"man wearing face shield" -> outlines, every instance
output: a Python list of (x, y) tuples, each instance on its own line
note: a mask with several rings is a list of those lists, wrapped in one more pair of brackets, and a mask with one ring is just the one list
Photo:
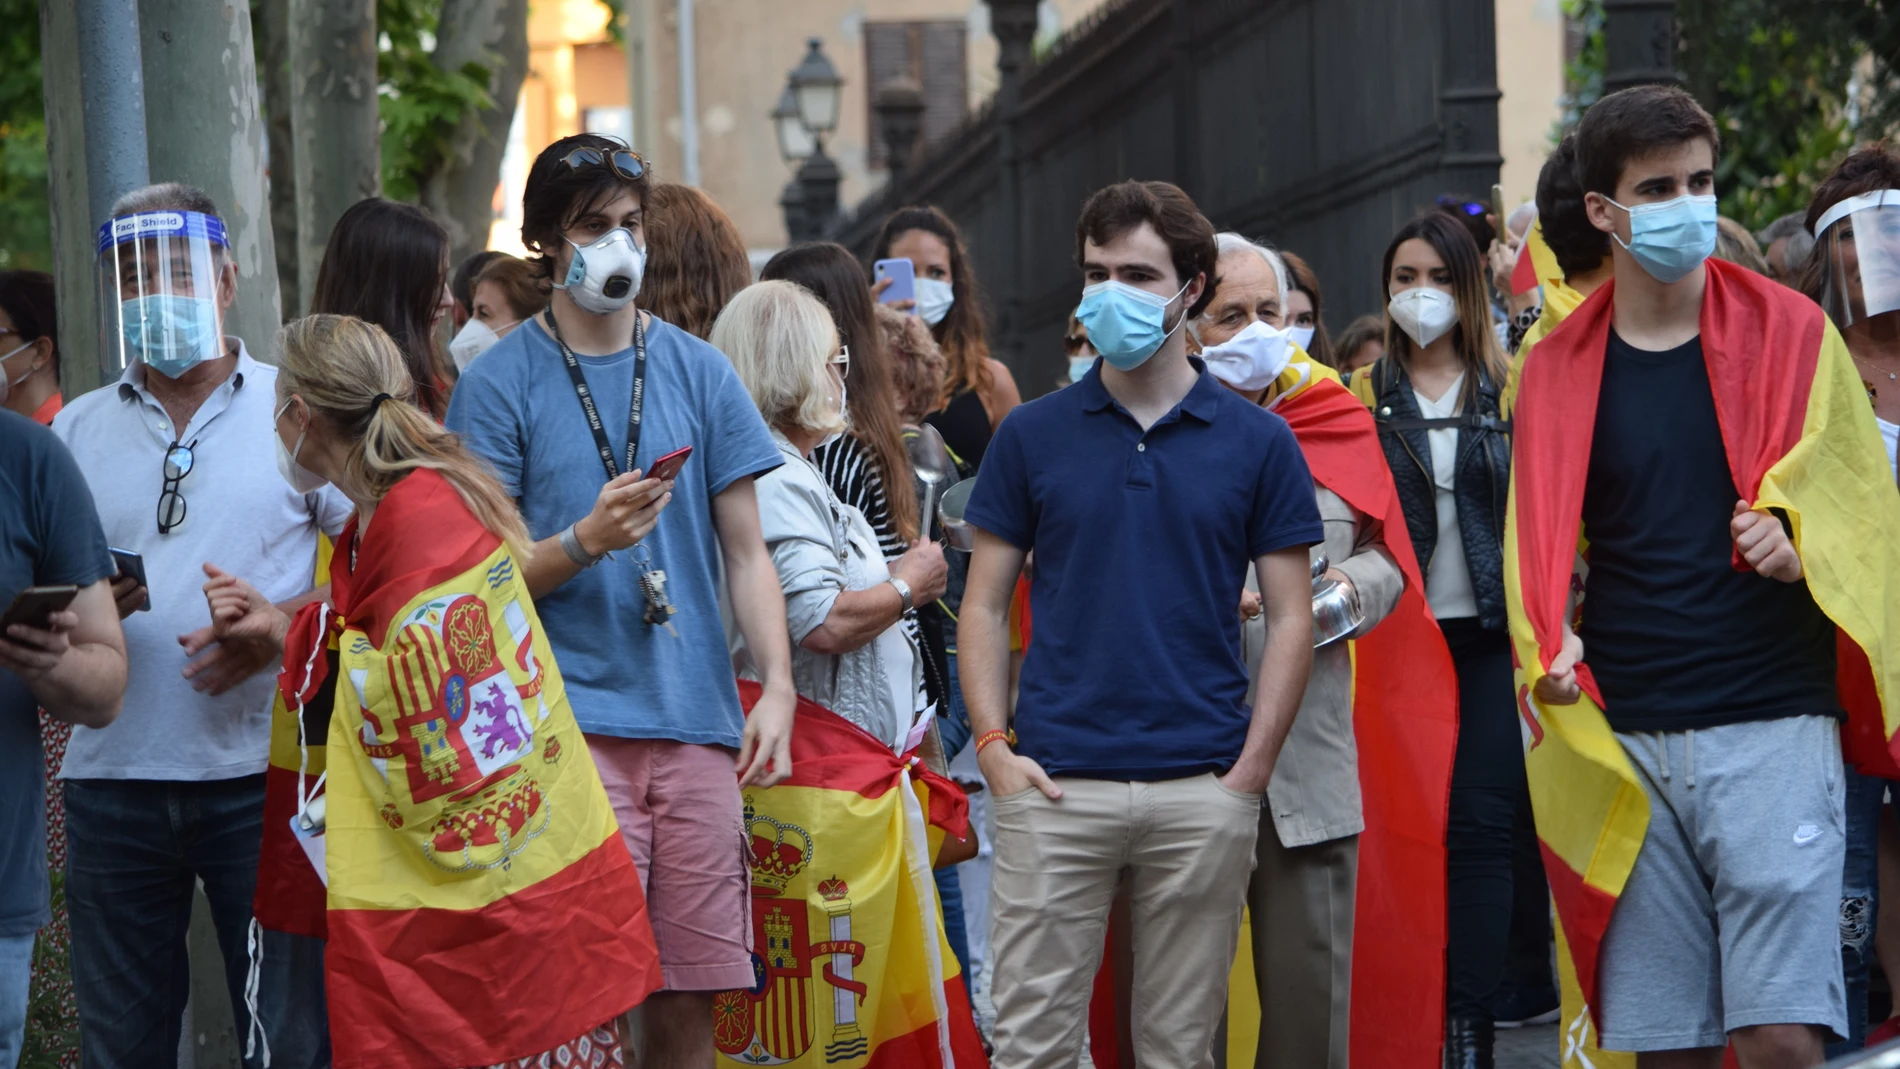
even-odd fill
[[(1347, 635), (1314, 651), (1313, 671), (1266, 793), (1248, 899), (1261, 1024), (1255, 1065), (1344, 1069), (1352, 1046), (1364, 1061), (1396, 1064), (1437, 1050), (1439, 1023), (1392, 1019), (1393, 994), (1377, 990), (1382, 981), (1441, 987), (1443, 952), (1427, 932), (1444, 930), (1443, 895), (1420, 891), (1444, 884), (1444, 810), (1456, 727), (1455, 688), (1448, 650), (1427, 615), (1408, 533), (1371, 416), (1331, 370), (1312, 358), (1282, 330), (1288, 272), (1275, 251), (1222, 232), (1215, 294), (1192, 328), (1210, 373), (1230, 389), (1288, 421), (1311, 470), (1325, 537), (1311, 557), (1331, 562), (1325, 576), (1347, 586), (1364, 617)], [(1267, 645), (1255, 576), (1241, 605), (1246, 662), (1256, 664)], [(1436, 809), (1436, 832), (1422, 835), (1426, 856), (1400, 845), (1403, 829)], [(1352, 987), (1360, 987), (1362, 1028), (1351, 1028)], [(1393, 730), (1402, 720), (1414, 726), (1410, 733)]]
[[(1876, 145), (1853, 152), (1819, 184), (1808, 210), (1795, 221), (1805, 228), (1798, 233), (1818, 246), (1819, 254), (1801, 260), (1802, 270), (1791, 282), (1820, 305), (1841, 333), (1876, 419), (1891, 467), (1900, 441), (1900, 236), (1900, 153)], [(1848, 1010), (1848, 1028), (1843, 1042), (1829, 1048), (1830, 1056), (1866, 1046), (1869, 974), (1879, 913), (1880, 815), (1890, 783), (1900, 770), (1862, 762), (1858, 771), (1848, 772), (1845, 792), (1847, 860), (1841, 890), (1841, 953)]]
[(61, 769), (66, 785), (74, 981), (87, 1060), (114, 1066), (170, 1065), (187, 993), (172, 965), (185, 957), (183, 916), (190, 911), (194, 883), (202, 882), (216, 926), (239, 1032), (262, 1031), (246, 1065), (262, 1064), (267, 1044), (272, 1066), (328, 1064), (319, 945), (274, 931), (261, 938), (255, 995), (245, 993), (253, 955), (247, 951), (262, 832), (275, 656), (260, 643), (215, 641), (201, 586), (219, 566), (255, 579), (265, 596), (292, 609), (322, 593), (312, 589), (319, 534), (339, 533), (352, 506), (335, 488), (288, 486), (274, 438), (276, 368), (256, 361), (223, 327), (236, 293), (237, 272), (216, 207), (201, 190), (164, 183), (127, 194), (98, 232), (102, 351), (123, 370), (118, 381), (70, 402), (52, 424), (89, 480), (109, 544), (140, 555), (144, 583), (123, 572), (112, 587), (123, 622), (130, 671), (125, 712), (110, 727), (76, 729)]
[[(523, 239), (553, 289), (550, 304), (469, 364), (451, 401), (446, 424), (494, 468), (538, 542), (522, 570), (565, 678), (569, 698), (645, 886), (665, 983), (642, 1007), (645, 1050), (633, 1052), (642, 1064), (708, 1066), (714, 1061), (713, 995), (753, 985), (748, 872), (733, 837), (743, 823), (741, 787), (774, 785), (791, 773), (790, 734), (794, 701), (785, 605), (776, 568), (763, 540), (753, 479), (781, 465), (781, 455), (751, 397), (725, 355), (685, 331), (636, 308), (647, 256), (644, 216), (650, 176), (645, 161), (612, 138), (581, 133), (550, 144), (531, 167), (523, 200)], [(765, 692), (748, 716), (742, 713), (722, 620), (723, 592)], [(692, 453), (672, 475), (648, 479), (654, 460), (689, 447)]]
[[(1646, 85), (1607, 96), (1587, 112), (1576, 136), (1577, 172), (1591, 224), (1612, 239), (1613, 278), (1522, 356), (1505, 573), (1531, 790), (1564, 946), (1564, 1014), (1580, 1047), (1637, 1052), (1639, 1066), (1717, 1066), (1732, 1045), (1742, 1065), (1794, 1069), (1820, 1064), (1826, 1039), (1849, 1032), (1842, 985), (1843, 747), (1857, 766), (1891, 768), (1900, 647), (1889, 607), (1900, 602), (1900, 497), (1854, 362), (1834, 325), (1813, 302), (1744, 268), (1715, 259), (1717, 132), (1713, 120), (1679, 87)], [(1588, 544), (1588, 574), (1573, 582), (1579, 539)]]
[[(1803, 284), (1841, 331), (1875, 412), (1891, 463), (1900, 444), (1900, 158), (1888, 151), (1869, 149), (1851, 156), (1822, 187), (1810, 212), (1818, 252)], [(1859, 185), (1879, 177), (1888, 186), (1840, 197), (1832, 205), (1824, 203), (1830, 182), (1844, 187), (1859, 177)]]

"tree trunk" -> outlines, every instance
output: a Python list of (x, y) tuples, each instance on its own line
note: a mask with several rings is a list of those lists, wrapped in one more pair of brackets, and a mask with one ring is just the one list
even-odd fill
[(96, 286), (98, 256), (95, 243), (96, 225), (90, 218), (88, 172), (86, 165), (78, 37), (78, 12), (71, 0), (40, 0), (42, 77), (47, 118), (48, 192), (56, 305), (64, 313), (58, 316), (58, 350), (62, 391), (69, 400), (100, 386), (106, 375), (100, 350)]
[(218, 205), (239, 274), (237, 299), (226, 321), (226, 333), (241, 337), (255, 356), (269, 361), (281, 316), (275, 251), (266, 190), (265, 128), (257, 94), (257, 75), (248, 0), (140, 0), (140, 31), (143, 69), (146, 82), (146, 125), (151, 178), (154, 182), (179, 181), (204, 189)]
[(440, 166), (421, 183), (420, 202), (450, 232), (452, 265), (487, 246), (494, 213), (493, 198), (528, 59), (527, 0), (444, 0), (433, 59), (438, 69), (455, 70), (470, 62), (481, 63), (492, 71), (487, 89), (495, 106), (463, 117)]
[(380, 192), (380, 135), (377, 97), (375, 0), (288, 0), (291, 104), (300, 309), (309, 309), (326, 244), (337, 219), (354, 203)]
[(276, 264), (285, 319), (294, 318), (301, 313), (294, 162), (294, 137), (292, 132), (289, 42), (289, 0), (252, 0), (252, 14), (268, 132), (270, 217), (275, 236)]

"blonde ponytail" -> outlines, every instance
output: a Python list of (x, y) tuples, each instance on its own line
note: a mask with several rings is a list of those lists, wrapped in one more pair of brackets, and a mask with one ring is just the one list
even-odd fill
[(353, 479), (379, 500), (405, 475), (423, 467), (438, 472), (453, 486), (479, 522), (525, 561), (533, 545), (516, 505), (487, 468), (463, 448), (458, 438), (412, 402), (416, 387), (397, 346), (380, 327), (349, 316), (317, 313), (285, 324), (277, 336), (282, 393), (300, 395), (313, 411), (324, 416), (351, 445), (346, 464)]

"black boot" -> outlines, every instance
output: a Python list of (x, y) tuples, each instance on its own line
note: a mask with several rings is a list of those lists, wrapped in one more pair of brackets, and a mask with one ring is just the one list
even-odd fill
[(1447, 1021), (1443, 1069), (1494, 1069), (1494, 1025), (1489, 1019), (1453, 1018)]

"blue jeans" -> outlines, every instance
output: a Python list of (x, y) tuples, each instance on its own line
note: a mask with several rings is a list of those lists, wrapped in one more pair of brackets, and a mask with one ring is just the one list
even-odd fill
[[(65, 785), (69, 850), (67, 892), (72, 934), (72, 969), (80, 1015), (84, 1069), (174, 1069), (182, 1018), (190, 987), (187, 936), (195, 884), (202, 882), (212, 913), (241, 1048), (251, 1023), (243, 993), (251, 959), (247, 947), (262, 836), (264, 777), (200, 782), (73, 780)], [(330, 1064), (320, 941), (265, 931), (259, 964), (258, 1011), (274, 1069), (322, 1069)], [(243, 1062), (247, 1069), (262, 1067), (262, 1046)]]
[(35, 934), (30, 933), (16, 936), (0, 936), (0, 1069), (14, 1069), (22, 1050), (29, 997), (29, 989)]
[(1879, 818), (1889, 780), (1862, 775), (1849, 767), (1845, 774), (1845, 804), (1846, 848), (1840, 916), (1841, 956), (1847, 1004), (1848, 1034), (1843, 1041), (1826, 1046), (1828, 1059), (1865, 1048), (1868, 1025), (1869, 966), (1873, 957), (1873, 939), (1878, 909), (1878, 875), (1877, 852)]

